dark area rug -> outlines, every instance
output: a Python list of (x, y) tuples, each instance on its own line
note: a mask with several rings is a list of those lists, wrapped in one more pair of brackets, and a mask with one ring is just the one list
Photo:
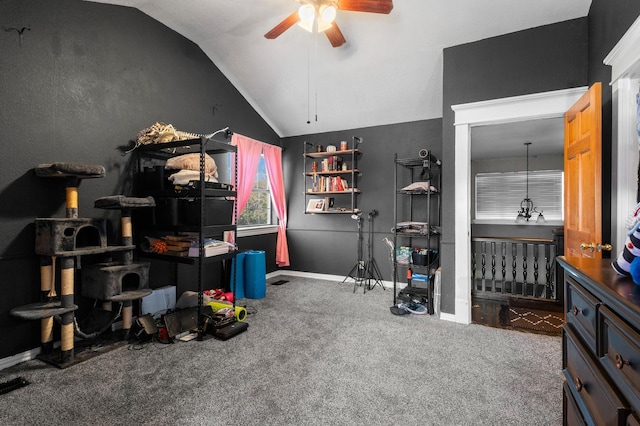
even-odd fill
[(561, 328), (564, 321), (563, 306), (556, 302), (529, 301), (512, 299), (508, 300), (496, 300), (476, 298), (472, 306), (472, 323), (480, 325), (517, 330), (525, 332), (557, 336), (561, 336)]
[(512, 306), (508, 308), (509, 310), (509, 322), (512, 327), (541, 332), (554, 335), (560, 335), (562, 324), (565, 322), (562, 313), (553, 312), (528, 308), (514, 307)]

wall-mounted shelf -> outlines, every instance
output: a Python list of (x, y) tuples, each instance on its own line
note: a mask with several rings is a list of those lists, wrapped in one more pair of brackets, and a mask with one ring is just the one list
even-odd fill
[[(304, 194), (304, 214), (351, 214), (359, 212), (357, 205), (357, 197), (361, 192), (358, 187), (358, 178), (362, 173), (357, 167), (357, 161), (362, 152), (356, 147), (362, 142), (361, 138), (353, 137), (351, 143), (351, 149), (343, 149), (332, 151), (326, 151), (321, 147), (306, 142), (303, 156)], [(307, 151), (307, 148), (316, 148), (316, 150)]]

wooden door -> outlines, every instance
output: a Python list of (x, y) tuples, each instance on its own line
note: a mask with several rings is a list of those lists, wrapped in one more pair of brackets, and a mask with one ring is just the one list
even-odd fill
[(602, 164), (601, 121), (601, 83), (597, 82), (564, 114), (564, 129), (565, 211), (564, 225), (565, 255), (597, 258), (601, 257), (602, 231), (602, 207), (601, 198)]

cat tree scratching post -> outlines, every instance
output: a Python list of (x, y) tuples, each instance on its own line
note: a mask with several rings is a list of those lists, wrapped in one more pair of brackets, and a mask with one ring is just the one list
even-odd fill
[[(83, 272), (83, 295), (103, 300), (107, 302), (118, 301), (122, 303), (122, 328), (126, 339), (132, 326), (133, 310), (133, 301), (148, 295), (153, 291), (148, 288), (148, 273), (150, 262), (133, 262), (133, 250), (122, 251), (122, 258), (120, 264), (102, 264), (86, 268)], [(155, 200), (151, 197), (142, 198), (118, 195), (99, 198), (95, 201), (94, 206), (103, 209), (120, 210), (121, 220), (121, 245), (133, 247), (133, 234), (131, 214), (133, 208), (147, 208), (155, 206)]]

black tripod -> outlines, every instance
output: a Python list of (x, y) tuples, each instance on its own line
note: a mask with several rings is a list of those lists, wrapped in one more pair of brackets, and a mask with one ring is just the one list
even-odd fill
[[(357, 213), (350, 216), (357, 221), (357, 227), (358, 231), (357, 236), (357, 262), (350, 271), (344, 279), (343, 283), (350, 278), (354, 280), (354, 293), (357, 286), (364, 284), (366, 280), (365, 275), (365, 261), (363, 260), (362, 247), (362, 221), (361, 212)], [(366, 291), (366, 285), (365, 287), (365, 293)]]
[[(373, 256), (372, 236), (373, 232), (373, 217), (377, 215), (377, 210), (372, 210), (368, 216), (369, 222), (367, 252), (368, 260), (363, 260), (363, 252), (362, 245), (363, 241), (362, 228), (362, 221), (361, 212), (351, 217), (357, 221), (358, 229), (358, 258), (357, 262), (343, 281), (344, 282), (349, 278), (354, 279), (354, 287), (353, 292), (355, 292), (357, 287), (362, 285), (365, 293), (376, 285), (380, 285), (384, 289), (383, 283), (380, 272)], [(373, 279), (374, 283), (370, 283)]]
[[(367, 286), (370, 291), (378, 284), (385, 290), (381, 274), (373, 255), (373, 244), (372, 240), (373, 234), (373, 218), (379, 213), (375, 210), (372, 210), (368, 215), (369, 226), (368, 231), (368, 235), (367, 250), (368, 258), (365, 262), (364, 266), (367, 283), (365, 290), (366, 292)], [(373, 279), (373, 284), (370, 283)]]

